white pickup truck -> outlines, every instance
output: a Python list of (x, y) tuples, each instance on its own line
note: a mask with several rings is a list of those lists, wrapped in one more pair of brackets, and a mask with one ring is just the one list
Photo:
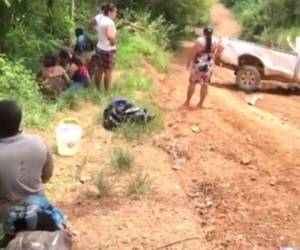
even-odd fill
[(272, 80), (286, 82), (300, 83), (300, 57), (295, 53), (289, 53), (259, 45), (250, 42), (229, 38), (222, 38), (221, 42), (224, 47), (224, 49), (217, 64), (221, 66), (235, 71), (236, 81), (240, 89), (247, 91), (253, 91), (258, 88), (261, 80)]

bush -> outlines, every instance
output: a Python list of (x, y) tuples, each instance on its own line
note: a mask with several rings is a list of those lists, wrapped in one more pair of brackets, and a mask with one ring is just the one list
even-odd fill
[(164, 19), (160, 16), (155, 19), (151, 19), (150, 13), (144, 12), (136, 12), (130, 11), (125, 13), (123, 19), (119, 23), (120, 30), (119, 33), (119, 37), (118, 66), (121, 68), (131, 68), (140, 66), (144, 58), (153, 64), (159, 71), (166, 71), (170, 63), (170, 54), (166, 50), (170, 42), (169, 37), (172, 33), (175, 27), (172, 25), (167, 25)]
[(238, 0), (233, 1), (229, 0), (222, 0), (226, 5), (232, 7), (242, 25), (242, 38), (252, 41), (263, 43), (267, 45), (276, 46), (284, 49), (288, 48), (286, 40), (286, 36), (289, 35), (294, 38), (298, 34), (300, 22), (299, 14), (300, 14), (300, 1), (282, 0), (269, 0), (265, 1), (259, 0), (254, 1), (252, 0)]
[(185, 27), (190, 25), (194, 26), (200, 23), (204, 23), (208, 21), (210, 12), (209, 9), (213, 1), (209, 0), (170, 0), (166, 1), (148, 0), (117, 0), (117, 5), (122, 9), (145, 10), (147, 7), (149, 11), (151, 9), (152, 17), (155, 18), (162, 15), (168, 23), (175, 25), (178, 32), (183, 32)]
[(14, 99), (18, 101), (22, 106), (24, 111), (24, 126), (31, 126), (47, 128), (50, 120), (53, 116), (56, 110), (55, 106), (44, 100), (43, 100), (39, 94), (36, 82), (35, 82), (32, 72), (28, 70), (18, 61), (14, 62), (4, 57), (0, 57), (0, 99)]

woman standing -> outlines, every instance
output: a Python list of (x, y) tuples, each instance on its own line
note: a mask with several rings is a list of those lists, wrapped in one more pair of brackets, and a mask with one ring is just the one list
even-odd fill
[(96, 51), (96, 56), (95, 58), (97, 66), (96, 77), (96, 86), (100, 91), (103, 79), (104, 81), (104, 86), (107, 91), (111, 87), (112, 72), (115, 65), (116, 57), (116, 38), (117, 32), (116, 27), (114, 21), (117, 16), (117, 8), (115, 4), (111, 3), (102, 6), (103, 16), (95, 22), (98, 35), (98, 41)]
[(213, 38), (213, 29), (210, 27), (205, 27), (203, 33), (205, 37), (198, 38), (192, 50), (187, 63), (187, 67), (190, 71), (189, 88), (188, 86), (187, 96), (186, 100), (184, 104), (185, 107), (190, 107), (190, 102), (195, 90), (196, 85), (198, 84), (201, 86), (200, 97), (200, 101), (198, 105), (199, 109), (203, 107), (203, 104), (208, 92), (208, 84), (210, 84), (213, 71), (215, 63), (215, 59), (219, 56), (223, 49), (222, 45), (218, 41), (217, 39)]

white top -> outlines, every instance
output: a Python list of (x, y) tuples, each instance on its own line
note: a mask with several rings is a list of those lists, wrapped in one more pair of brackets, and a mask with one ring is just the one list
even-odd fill
[(296, 48), (295, 48), (297, 53), (300, 53), (300, 37), (296, 37)]
[[(107, 27), (111, 26), (116, 35), (117, 32), (116, 27), (114, 21), (109, 17), (108, 17), (100, 14), (96, 16), (95, 19), (97, 22), (98, 41), (97, 45), (98, 49), (104, 50), (105, 51), (109, 51), (116, 50), (116, 45), (112, 46), (109, 41), (107, 37), (106, 32)], [(98, 20), (97, 18), (98, 16)]]
[[(204, 37), (199, 37), (197, 40), (197, 41), (201, 46), (205, 47), (206, 45), (206, 38)], [(214, 37), (213, 36), (212, 43), (212, 47), (213, 47), (217, 46), (220, 42), (220, 40)]]
[(101, 13), (100, 13), (96, 16), (94, 17), (96, 18), (94, 18), (98, 26), (99, 24), (101, 19), (104, 15)]

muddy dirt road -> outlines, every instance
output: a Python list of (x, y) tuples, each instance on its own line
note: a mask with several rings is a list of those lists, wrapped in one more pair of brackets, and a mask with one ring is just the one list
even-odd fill
[[(103, 129), (100, 124), (95, 122), (98, 118), (99, 108), (90, 104), (84, 104), (75, 112), (68, 114), (83, 120), (84, 137), (82, 141), (82, 153), (73, 158), (55, 157), (56, 169), (55, 176), (48, 188), (50, 196), (63, 210), (67, 216), (74, 234), (75, 249), (136, 250), (168, 249), (201, 250), (216, 250), (220, 249), (239, 250), (274, 250), (283, 245), (300, 245), (300, 98), (299, 93), (278, 88), (267, 82), (260, 91), (264, 98), (254, 107), (247, 105), (244, 94), (235, 88), (232, 72), (220, 68), (216, 69), (214, 80), (218, 87), (210, 87), (207, 101), (208, 109), (188, 111), (177, 109), (184, 102), (187, 84), (188, 74), (185, 68), (186, 58), (191, 43), (184, 43), (182, 49), (175, 56), (170, 73), (166, 76), (159, 74), (150, 68), (150, 73), (157, 79), (158, 101), (165, 115), (166, 130), (160, 134), (141, 142), (128, 143), (115, 137)], [(136, 158), (136, 165), (149, 173), (156, 191), (152, 196), (137, 200), (127, 196), (123, 185), (129, 177), (122, 177), (122, 182), (116, 184), (110, 197), (99, 199), (95, 192), (95, 178), (101, 169), (109, 166), (111, 152), (115, 145), (129, 147)], [(216, 5), (213, 9), (212, 14), (218, 35), (236, 36), (240, 28), (230, 12), (221, 5)], [(177, 243), (168, 247), (158, 248), (173, 242)], [(198, 101), (195, 94), (194, 102)]]
[[(237, 90), (233, 84), (234, 78), (231, 72), (220, 68), (216, 69), (214, 80), (219, 87), (211, 87), (207, 102), (208, 108), (203, 110), (179, 111), (175, 107), (184, 101), (186, 88), (185, 84), (188, 74), (184, 68), (187, 51), (191, 44), (186, 43), (183, 50), (177, 56), (177, 61), (167, 80), (163, 83), (161, 100), (162, 106), (167, 112), (168, 129), (167, 134), (188, 148), (188, 163), (176, 173), (178, 180), (184, 188), (197, 214), (202, 228), (206, 234), (206, 238), (211, 244), (212, 249), (277, 249), (283, 245), (300, 245), (300, 98), (299, 93), (279, 88), (270, 83), (265, 83), (260, 91), (264, 98), (254, 107), (248, 106), (245, 101), (245, 94)], [(229, 12), (220, 5), (216, 5), (212, 12), (217, 29), (217, 35), (236, 35), (238, 31), (238, 26)], [(196, 133), (191, 130), (194, 125), (198, 128)]]

